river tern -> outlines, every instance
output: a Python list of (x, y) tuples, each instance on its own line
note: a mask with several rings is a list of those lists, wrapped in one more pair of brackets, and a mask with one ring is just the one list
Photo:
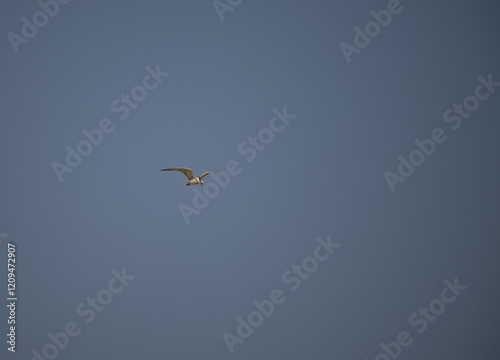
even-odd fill
[(160, 171), (179, 171), (183, 173), (188, 179), (188, 181), (184, 181), (185, 184), (186, 182), (186, 186), (200, 184), (200, 186), (203, 186), (203, 177), (204, 177), (210, 173), (206, 172), (199, 176), (198, 177), (194, 176), (192, 170), (188, 168), (166, 168), (168, 169), (163, 169)]

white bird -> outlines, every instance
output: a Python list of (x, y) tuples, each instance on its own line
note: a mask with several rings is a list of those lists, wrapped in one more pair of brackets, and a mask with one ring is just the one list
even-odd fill
[(192, 170), (188, 168), (166, 168), (168, 169), (163, 169), (160, 171), (179, 171), (185, 174), (188, 179), (188, 181), (184, 181), (185, 184), (186, 182), (186, 186), (200, 184), (201, 187), (203, 184), (203, 177), (204, 177), (210, 173), (206, 172), (201, 175), (197, 177), (194, 176)]

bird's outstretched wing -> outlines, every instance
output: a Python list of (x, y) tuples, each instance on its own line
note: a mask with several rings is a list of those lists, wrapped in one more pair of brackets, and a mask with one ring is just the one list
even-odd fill
[(188, 179), (189, 180), (194, 179), (194, 176), (192, 170), (188, 168), (166, 168), (168, 169), (163, 169), (160, 171), (179, 171), (185, 174)]
[(198, 177), (201, 179), (210, 173), (208, 172), (206, 172), (201, 175)]

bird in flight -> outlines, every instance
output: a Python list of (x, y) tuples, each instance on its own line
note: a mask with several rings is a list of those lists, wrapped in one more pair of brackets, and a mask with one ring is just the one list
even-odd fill
[(188, 179), (188, 181), (184, 181), (185, 184), (186, 182), (186, 186), (200, 184), (201, 187), (203, 184), (203, 177), (204, 177), (210, 173), (206, 172), (199, 176), (198, 177), (194, 176), (192, 170), (188, 168), (166, 168), (168, 169), (163, 169), (160, 171), (179, 171), (185, 174)]

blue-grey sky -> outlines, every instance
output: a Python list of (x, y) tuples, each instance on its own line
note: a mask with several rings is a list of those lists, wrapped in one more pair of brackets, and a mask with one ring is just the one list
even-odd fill
[[(139, 358), (214, 359), (452, 359), (499, 358), (499, 193), (500, 69), (498, 3), (494, 1), (259, 1), (39, 1), (4, 1), (0, 6), (1, 51), (0, 216), (0, 326), (2, 359), (135, 359)], [(16, 352), (8, 351), (7, 243), (16, 244)], [(183, 174), (159, 171), (166, 167), (189, 167), (198, 175), (210, 170), (203, 187), (185, 187)], [(224, 189), (211, 176), (229, 169), (233, 173)], [(265, 305), (260, 316), (254, 301)], [(200, 200), (197, 190), (212, 197)]]

